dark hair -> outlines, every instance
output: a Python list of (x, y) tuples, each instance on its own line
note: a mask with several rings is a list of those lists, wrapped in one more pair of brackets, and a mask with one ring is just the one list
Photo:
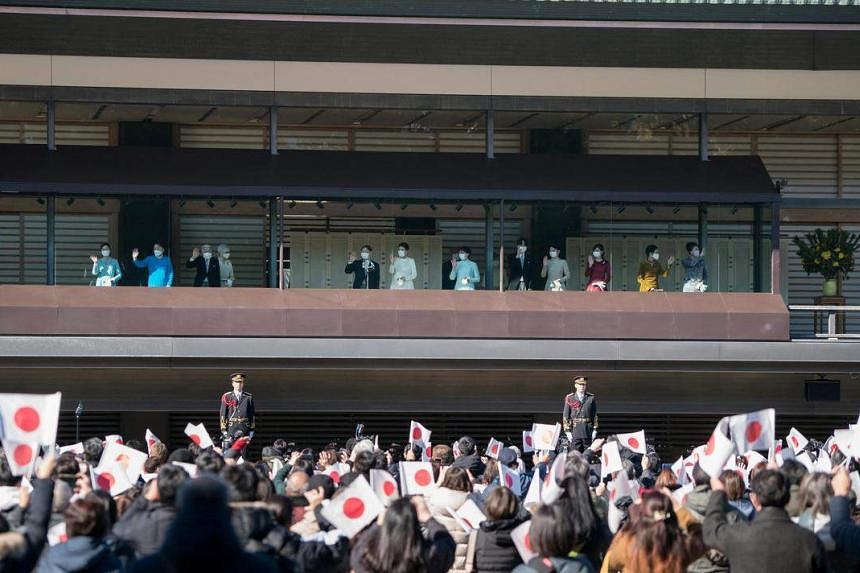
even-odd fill
[(752, 479), (750, 485), (751, 491), (756, 494), (759, 502), (763, 507), (777, 507), (782, 508), (787, 504), (790, 498), (790, 485), (787, 476), (780, 471), (765, 469), (758, 472)]
[(64, 513), (67, 534), (69, 538), (84, 536), (98, 538), (103, 538), (108, 530), (108, 521), (103, 503), (91, 498), (82, 498), (71, 503)]
[(291, 474), (295, 471), (303, 471), (310, 477), (314, 475), (314, 466), (313, 462), (306, 459), (299, 458), (294, 464), (290, 472)]
[(96, 465), (100, 460), (104, 446), (103, 441), (97, 437), (93, 437), (83, 442), (84, 452), (84, 458), (89, 464)]
[(433, 460), (437, 460), (442, 465), (448, 466), (452, 464), (454, 460), (452, 448), (445, 444), (438, 444), (432, 447), (432, 456)]
[(561, 484), (563, 492), (557, 503), (562, 505), (565, 513), (571, 521), (570, 528), (573, 538), (573, 547), (581, 546), (598, 535), (601, 522), (591, 498), (591, 491), (585, 478), (578, 475), (572, 475), (565, 478)]
[(460, 252), (463, 252), (468, 254), (471, 255), (471, 251), (470, 247), (466, 246), (463, 246), (459, 248)]
[(143, 473), (157, 473), (158, 470), (163, 464), (161, 460), (157, 458), (153, 457), (148, 457), (145, 461), (143, 467)]
[(693, 248), (699, 247), (698, 243), (694, 242), (690, 241), (692, 242), (687, 242), (685, 246), (687, 252), (690, 253), (692, 252)]
[(710, 477), (700, 465), (698, 462), (694, 466), (692, 473), (693, 481), (696, 486), (709, 485), (710, 483)]
[(76, 480), (76, 477), (80, 470), (79, 462), (76, 458), (74, 453), (67, 451), (57, 457), (56, 474), (58, 478), (64, 481), (73, 487)]
[(599, 249), (600, 251), (605, 253), (605, 249), (603, 244), (599, 243), (597, 243), (592, 247), (592, 251), (596, 249)]
[(461, 454), (465, 456), (472, 455), (475, 451), (476, 445), (475, 441), (472, 437), (468, 436), (464, 436), (459, 439), (458, 444), (459, 449)]
[(111, 247), (109, 243), (105, 242), (100, 245), (99, 250), (100, 250), (105, 247), (108, 247), (108, 249), (111, 249)]
[(569, 453), (565, 461), (564, 470), (564, 476), (575, 475), (579, 475), (582, 479), (587, 480), (591, 472), (591, 469), (587, 459), (580, 453), (574, 450), (575, 451)]
[(404, 242), (402, 242), (398, 244), (398, 248), (402, 248), (401, 247), (408, 251), (409, 250), (409, 246), (408, 243)]
[(189, 479), (189, 475), (182, 467), (171, 464), (161, 466), (158, 472), (157, 481), (157, 486), (160, 502), (167, 506), (174, 507), (176, 503), (176, 498), (180, 487), (185, 481)]
[(194, 463), (198, 470), (198, 472), (202, 472), (214, 474), (219, 474), (225, 465), (225, 462), (222, 456), (213, 451), (203, 451), (196, 459)]
[(407, 452), (411, 451), (414, 456), (416, 461), (421, 461), (423, 448), (418, 444), (412, 443), (414, 444), (408, 444), (403, 448), (404, 460)]
[(644, 571), (657, 569), (663, 571), (684, 571), (689, 563), (691, 555), (673, 509), (671, 499), (658, 491), (648, 490), (642, 494), (641, 503), (630, 506), (629, 511), (630, 519), (623, 527), (620, 534), (632, 538), (626, 561), (631, 570)]
[(405, 573), (428, 570), (424, 550), (424, 540), (415, 508), (409, 498), (402, 498), (392, 502), (385, 513), (381, 526), (374, 530), (360, 561), (368, 570), (390, 573)]
[(124, 445), (135, 450), (148, 454), (148, 450), (146, 446), (143, 441), (135, 439), (130, 439), (124, 443)]
[(254, 469), (246, 464), (241, 465), (225, 466), (222, 470), (220, 476), (229, 484), (230, 501), (235, 502), (241, 502), (254, 501), (256, 498), (258, 477)]
[(289, 528), (292, 522), (293, 503), (291, 499), (283, 495), (276, 494), (270, 497), (267, 504), (275, 522), (277, 524), (283, 527)]
[[(113, 524), (118, 520), (118, 510), (117, 503), (108, 491), (97, 489), (87, 494), (84, 499), (91, 500), (101, 504), (103, 506), (108, 523), (108, 529), (112, 528)], [(139, 495), (139, 490), (134, 493)]]
[(528, 245), (526, 238), (522, 237), (520, 237), (517, 241), (516, 246)]
[(288, 451), (289, 446), (286, 440), (280, 438), (273, 441), (272, 447), (277, 451), (280, 456), (287, 456), (289, 452)]
[(366, 249), (371, 252), (373, 251), (373, 248), (368, 244), (366, 244), (361, 246), (360, 250), (362, 250)]
[(666, 469), (662, 469), (655, 479), (654, 489), (660, 490), (664, 487), (671, 489), (669, 490), (677, 489), (678, 485), (678, 479), (675, 473), (671, 469), (667, 468)]
[(532, 545), (540, 557), (567, 557), (570, 551), (574, 549), (574, 536), (571, 519), (566, 513), (567, 508), (562, 504), (540, 505), (533, 515), (529, 535)]
[(790, 485), (800, 485), (803, 478), (808, 472), (807, 468), (801, 463), (794, 459), (786, 459), (781, 467), (782, 474), (783, 472), (788, 480)]
[(520, 502), (516, 495), (507, 487), (494, 487), (486, 499), (484, 506), (484, 510), (489, 520), (495, 520), (510, 519), (516, 516), (520, 508)]
[(368, 477), (370, 469), (372, 469), (374, 462), (374, 456), (372, 452), (364, 450), (358, 453), (353, 462), (352, 471), (358, 474), (362, 474)]
[(193, 464), (195, 460), (190, 450), (186, 448), (179, 448), (170, 453), (167, 460), (169, 462), (176, 462)]
[(14, 476), (5, 453), (4, 451), (4, 455), (0, 456), (0, 486), (18, 486), (22, 478), (19, 476)]
[(440, 487), (444, 487), (452, 490), (470, 493), (472, 490), (472, 485), (466, 469), (458, 467), (449, 467), (446, 472)]
[(646, 257), (650, 257), (654, 252), (658, 250), (658, 246), (651, 244), (650, 244), (646, 246), (645, 251)]
[(740, 499), (743, 495), (745, 488), (742, 477), (734, 470), (725, 470), (720, 474), (719, 479), (723, 483), (727, 497), (731, 501), (735, 501)]

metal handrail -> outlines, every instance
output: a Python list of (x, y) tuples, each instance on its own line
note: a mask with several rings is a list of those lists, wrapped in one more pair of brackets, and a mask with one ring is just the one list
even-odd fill
[(838, 341), (841, 339), (860, 339), (860, 334), (838, 333), (836, 331), (837, 314), (841, 313), (860, 312), (860, 306), (854, 305), (839, 306), (833, 305), (788, 305), (789, 311), (812, 312), (827, 312), (827, 333), (816, 333), (814, 337), (826, 339), (829, 341)]

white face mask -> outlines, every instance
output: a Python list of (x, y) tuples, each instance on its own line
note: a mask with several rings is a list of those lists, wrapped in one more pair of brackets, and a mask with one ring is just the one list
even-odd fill
[(659, 259), (659, 252), (653, 252), (651, 256), (654, 261), (658, 261)]
[(230, 257), (230, 252), (226, 252), (222, 254), (222, 257), (225, 259), (229, 259)]
[(592, 254), (594, 258), (599, 260), (600, 259), (602, 258), (602, 251), (598, 250), (594, 250)]
[(459, 260), (464, 261), (467, 259), (467, 254), (463, 252), (461, 252), (458, 254)]
[(370, 257), (370, 253), (364, 251), (360, 253), (361, 258), (364, 260), (368, 260)]
[(694, 248), (691, 252), (692, 256), (694, 257), (698, 257), (700, 256), (700, 252), (698, 248)]
[(557, 258), (559, 254), (558, 251), (552, 250), (550, 250), (549, 253), (550, 257), (553, 258)]
[(109, 256), (111, 252), (110, 249), (102, 249), (101, 252), (102, 256), (107, 257)]
[(163, 255), (163, 250), (157, 249), (153, 251), (154, 255), (158, 258), (161, 258)]
[(525, 253), (527, 250), (527, 246), (520, 245), (519, 247), (518, 245), (518, 252), (521, 254)]
[(397, 252), (398, 256), (401, 257), (405, 257), (406, 255), (406, 250), (404, 249), (399, 249)]
[(204, 252), (202, 255), (204, 259), (208, 260), (211, 259), (212, 255), (212, 253), (210, 252)]

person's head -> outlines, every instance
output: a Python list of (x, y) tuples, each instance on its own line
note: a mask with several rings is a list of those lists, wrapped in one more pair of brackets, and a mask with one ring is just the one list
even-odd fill
[(595, 259), (600, 260), (603, 258), (605, 251), (603, 244), (597, 242), (592, 248), (592, 255)]
[(124, 445), (128, 447), (143, 453), (148, 453), (147, 448), (143, 441), (135, 439), (130, 439), (126, 441), (125, 440)]
[(579, 545), (585, 542), (600, 527), (600, 521), (593, 503), (587, 480), (579, 475), (568, 475), (560, 484), (563, 490), (561, 497), (556, 503), (563, 505), (565, 514), (571, 519), (571, 526), (575, 539), (574, 546)]
[(80, 465), (74, 453), (70, 452), (65, 452), (58, 456), (56, 470), (57, 479), (66, 482), (69, 486), (74, 486), (77, 474), (80, 472)]
[(403, 451), (403, 456), (405, 461), (421, 461), (422, 457), (422, 446), (418, 444), (407, 444)]
[(696, 463), (692, 471), (692, 475), (694, 483), (697, 486), (710, 485), (710, 477), (700, 465), (701, 464)]
[(516, 516), (520, 508), (520, 503), (518, 498), (508, 487), (494, 487), (485, 501), (484, 510), (488, 520), (497, 520), (510, 519)]
[(354, 458), (352, 471), (357, 474), (362, 474), (368, 477), (370, 469), (374, 467), (375, 458), (372, 451), (362, 450)]
[(168, 462), (176, 462), (192, 464), (195, 462), (195, 458), (189, 449), (185, 448), (176, 448), (168, 457)]
[(82, 537), (91, 537), (99, 539), (103, 538), (108, 531), (109, 524), (104, 505), (93, 498), (80, 498), (68, 505), (64, 513), (66, 528), (66, 533), (69, 538)]
[(679, 571), (685, 570), (688, 553), (684, 537), (674, 512), (671, 499), (662, 493), (654, 490), (647, 490), (642, 494), (640, 501), (630, 506), (629, 511), (630, 519), (622, 530), (622, 534), (633, 536), (633, 549), (628, 561), (634, 570), (653, 570), (655, 565), (660, 565), (660, 570)]
[(289, 497), (282, 495), (273, 495), (268, 501), (268, 506), (276, 524), (289, 528), (292, 522), (293, 503)]
[(577, 475), (587, 481), (591, 470), (591, 469), (587, 459), (580, 453), (574, 450), (573, 452), (569, 452), (565, 462), (564, 476)]
[(666, 469), (662, 469), (655, 479), (654, 488), (659, 490), (665, 487), (671, 490), (678, 488), (678, 479), (675, 473), (671, 469), (667, 468)]
[(360, 255), (361, 259), (366, 260), (370, 260), (371, 256), (373, 250), (371, 246), (366, 244), (361, 247), (360, 251)]
[(167, 459), (169, 453), (165, 444), (161, 442), (153, 443), (149, 448), (149, 457), (157, 459), (160, 463), (164, 463)]
[(508, 447), (504, 447), (499, 453), (498, 460), (501, 465), (514, 469), (518, 467), (518, 462), (516, 452), (512, 449)]
[(234, 392), (242, 392), (244, 388), (246, 378), (245, 374), (240, 372), (235, 373), (231, 374), (230, 379), (232, 387)]
[(447, 470), (441, 484), (441, 487), (457, 491), (469, 493), (472, 491), (472, 485), (467, 470), (459, 467), (450, 467)]
[(582, 395), (587, 391), (588, 383), (587, 377), (583, 376), (578, 376), (573, 379), (573, 383), (576, 393)]
[(229, 465), (224, 467), (220, 474), (229, 487), (231, 502), (246, 502), (255, 500), (257, 493), (258, 478), (257, 474), (249, 464), (244, 464), (240, 465)]
[(758, 472), (756, 476), (752, 478), (750, 484), (751, 494), (750, 499), (758, 512), (765, 507), (770, 507), (783, 508), (788, 502), (790, 498), (790, 485), (787, 477), (782, 472), (775, 470), (765, 469)]
[(308, 481), (305, 495), (314, 494), (320, 496), (324, 499), (331, 499), (336, 490), (334, 482), (330, 476), (322, 474), (314, 474)]
[(645, 254), (647, 259), (655, 261), (659, 259), (659, 251), (657, 246), (652, 244), (646, 245)]
[(700, 253), (699, 245), (695, 242), (687, 242), (685, 246), (687, 252), (694, 257), (698, 257)]
[(470, 257), (471, 253), (471, 251), (470, 247), (466, 246), (461, 246), (458, 253), (458, 258), (461, 260), (466, 260)]
[(155, 257), (160, 258), (164, 255), (164, 246), (157, 242), (153, 244), (153, 253)]
[(407, 242), (402, 242), (398, 244), (397, 255), (400, 257), (406, 257), (408, 253), (409, 249), (409, 246)]
[(0, 486), (18, 486), (21, 480), (20, 476), (14, 476), (5, 453), (4, 455), (0, 456)]
[(561, 256), (562, 250), (557, 244), (551, 243), (548, 249), (549, 255), (551, 259), (559, 258)]
[(201, 253), (204, 259), (210, 259), (213, 255), (213, 253), (212, 248), (210, 244), (203, 244), (201, 247)]
[(743, 496), (745, 489), (743, 478), (734, 470), (724, 470), (719, 477), (724, 486), (727, 498), (731, 501), (739, 500)]
[(98, 464), (102, 454), (104, 446), (104, 442), (98, 437), (94, 437), (85, 441), (83, 445), (84, 447), (84, 457), (87, 462), (92, 465), (96, 465)]
[(219, 474), (225, 465), (223, 457), (212, 451), (208, 450), (203, 452), (196, 458), (194, 463), (197, 468), (199, 473)]
[(67, 482), (60, 480), (55, 481), (53, 490), (52, 513), (63, 513), (69, 505), (70, 503), (73, 492), (72, 487)]
[(303, 495), (307, 489), (308, 484), (310, 477), (305, 471), (296, 471), (290, 473), (287, 478), (285, 484), (285, 495), (292, 497)]
[(182, 467), (171, 464), (161, 466), (158, 472), (157, 481), (156, 485), (160, 502), (165, 505), (171, 507), (175, 507), (179, 488), (189, 479), (189, 475)]
[(285, 457), (290, 455), (295, 448), (295, 443), (292, 448), (287, 441), (283, 438), (279, 438), (273, 441), (272, 448), (276, 450), (278, 456)]
[(109, 243), (105, 242), (100, 245), (100, 252), (103, 257), (107, 257), (110, 256), (111, 252), (111, 248)]
[(476, 450), (476, 442), (472, 437), (468, 436), (464, 436), (459, 439), (458, 443), (458, 447), (459, 451), (462, 456), (469, 456), (474, 454)]
[(230, 259), (230, 247), (226, 244), (222, 243), (217, 246), (217, 251), (219, 258), (224, 259)]
[(802, 480), (800, 488), (800, 506), (804, 509), (810, 509), (814, 514), (821, 515), (829, 515), (829, 502), (833, 494), (830, 475), (825, 473), (818, 472), (807, 474)]
[(527, 251), (528, 247), (527, 242), (525, 238), (520, 238), (517, 242), (517, 253), (518, 255), (525, 254)]
[(785, 474), (789, 482), (790, 486), (800, 485), (803, 478), (808, 472), (807, 468), (800, 462), (794, 459), (786, 459), (781, 467), (781, 471)]
[(549, 505), (542, 505), (537, 508), (532, 517), (529, 535), (532, 546), (539, 556), (548, 558), (557, 557), (566, 557), (575, 547), (575, 535), (572, 521), (567, 512), (567, 504), (554, 503)]
[(438, 444), (433, 446), (431, 455), (433, 460), (443, 466), (448, 466), (452, 464), (454, 460), (453, 452), (451, 447), (445, 444)]
[(371, 538), (361, 559), (367, 570), (378, 571), (427, 571), (424, 553), (424, 540), (415, 506), (409, 498), (402, 498), (392, 502), (386, 511), (377, 535)]

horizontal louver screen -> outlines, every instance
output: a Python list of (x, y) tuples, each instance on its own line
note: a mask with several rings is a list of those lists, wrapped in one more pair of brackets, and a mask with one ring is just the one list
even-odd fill
[[(60, 124), (55, 125), (55, 139), (58, 146), (68, 145), (85, 146), (110, 146), (110, 128), (108, 124)], [(47, 145), (47, 125), (43, 123), (18, 123), (0, 122), (0, 143), (19, 144), (32, 144)]]
[(196, 270), (187, 268), (185, 264), (189, 259), (194, 248), (206, 243), (211, 245), (213, 252), (217, 254), (217, 246), (222, 243), (229, 245), (235, 277), (234, 287), (265, 287), (266, 257), (266, 216), (212, 216), (180, 215), (181, 253), (173, 258), (177, 273), (180, 278), (179, 286), (192, 286)]

